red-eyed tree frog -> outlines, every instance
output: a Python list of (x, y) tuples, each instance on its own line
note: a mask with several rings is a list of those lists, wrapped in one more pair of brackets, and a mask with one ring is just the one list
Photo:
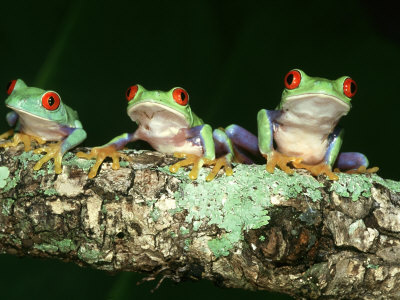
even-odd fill
[[(207, 182), (212, 180), (223, 166), (227, 175), (233, 175), (231, 164), (234, 154), (232, 142), (223, 129), (217, 129), (213, 131), (210, 125), (204, 123), (191, 109), (189, 105), (189, 95), (183, 88), (175, 87), (168, 91), (150, 91), (138, 84), (129, 87), (126, 93), (126, 98), (128, 102), (127, 113), (132, 121), (136, 122), (138, 127), (134, 133), (125, 133), (113, 139), (103, 146), (93, 148), (89, 154), (81, 152), (77, 153), (77, 157), (89, 159), (96, 158), (96, 162), (88, 174), (89, 178), (95, 177), (101, 164), (106, 157), (111, 157), (113, 161), (112, 169), (119, 169), (119, 157), (129, 160), (127, 156), (119, 152), (127, 143), (142, 140), (147, 142), (157, 151), (168, 154), (173, 154), (177, 157), (186, 158), (169, 167), (171, 172), (177, 172), (181, 166), (194, 165), (188, 176), (192, 179), (196, 179), (200, 168), (204, 165), (214, 165), (213, 169), (206, 178)], [(253, 136), (256, 142), (257, 138)]]
[[(294, 69), (287, 73), (284, 79), (285, 88), (283, 92), (281, 101), (276, 110), (260, 110), (257, 117), (258, 125), (258, 141), (260, 153), (267, 159), (266, 170), (272, 174), (276, 165), (287, 173), (294, 173), (287, 164), (290, 162), (296, 168), (308, 169), (314, 175), (325, 174), (332, 180), (337, 180), (338, 176), (331, 171), (334, 165), (339, 169), (352, 173), (376, 172), (378, 168), (367, 169), (369, 163), (365, 155), (357, 152), (349, 152), (339, 153), (343, 138), (343, 130), (336, 126), (341, 117), (346, 115), (351, 107), (351, 101), (357, 91), (357, 86), (354, 80), (346, 75), (335, 80), (307, 76), (302, 70)], [(274, 147), (274, 141), (276, 145), (276, 151)]]
[(34, 170), (39, 170), (45, 163), (54, 157), (55, 171), (58, 174), (62, 172), (62, 157), (68, 150), (78, 145), (86, 138), (86, 134), (76, 112), (62, 102), (59, 94), (53, 91), (47, 91), (34, 87), (29, 87), (20, 79), (10, 81), (7, 87), (7, 92), (8, 96), (5, 102), (6, 106), (12, 110), (6, 117), (9, 127), (16, 127), (0, 135), (0, 139), (6, 139), (13, 135), (13, 139), (4, 143), (0, 144), (2, 148), (13, 147), (20, 143), (24, 143), (25, 151), (31, 151), (31, 142), (35, 141), (42, 146), (47, 141), (54, 141), (57, 143), (51, 143), (34, 150), (35, 153), (47, 153), (34, 165)]

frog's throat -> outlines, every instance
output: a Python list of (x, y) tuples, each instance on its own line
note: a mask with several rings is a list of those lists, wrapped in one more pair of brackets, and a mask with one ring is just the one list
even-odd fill
[(165, 121), (165, 125), (172, 122), (176, 126), (180, 128), (187, 128), (191, 126), (191, 120), (182, 113), (175, 109), (164, 104), (151, 100), (143, 100), (128, 108), (127, 112), (129, 116), (134, 122), (139, 123), (148, 123), (154, 119), (163, 118)]
[(335, 119), (337, 120), (348, 113), (351, 107), (351, 104), (334, 96), (321, 93), (308, 93), (306, 94), (290, 96), (286, 97), (280, 108), (285, 112), (290, 112), (297, 115), (303, 115), (304, 118), (308, 115), (315, 118), (328, 119)]

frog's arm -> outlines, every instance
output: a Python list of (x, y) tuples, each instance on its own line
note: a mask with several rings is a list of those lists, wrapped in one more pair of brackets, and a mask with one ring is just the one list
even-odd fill
[(274, 120), (281, 114), (281, 110), (267, 110), (263, 109), (258, 112), (257, 118), (258, 130), (258, 146), (261, 154), (266, 155), (273, 153), (273, 140)]
[(324, 158), (324, 162), (332, 168), (338, 156), (343, 140), (344, 130), (337, 127), (336, 127), (333, 132), (329, 135), (329, 144)]
[(282, 111), (280, 110), (267, 110), (263, 109), (259, 111), (257, 116), (258, 130), (258, 141), (259, 149), (261, 153), (267, 160), (266, 169), (269, 173), (273, 173), (276, 165), (281, 169), (288, 174), (292, 174), (294, 171), (286, 165), (290, 162), (299, 162), (303, 159), (296, 157), (290, 157), (282, 154), (274, 150), (273, 143), (273, 138), (274, 126), (279, 126), (274, 120), (279, 117)]
[(61, 145), (61, 154), (63, 155), (69, 150), (75, 147), (86, 139), (87, 135), (87, 134), (83, 128), (81, 122), (77, 119), (74, 124), (76, 128), (68, 128), (67, 131), (69, 133), (66, 139), (64, 139)]
[(115, 148), (117, 150), (122, 150), (125, 146), (125, 145), (129, 143), (137, 140), (134, 133), (124, 133), (114, 138), (106, 144), (100, 147), (107, 147), (111, 146)]
[(213, 137), (213, 132), (211, 126), (207, 124), (206, 124), (201, 125), (196, 127), (201, 127), (200, 130), (200, 134), (201, 142), (203, 149), (203, 157), (211, 160), (215, 159), (215, 147)]
[(48, 161), (53, 158), (55, 167), (54, 168), (56, 174), (60, 174), (62, 171), (62, 158), (65, 153), (79, 144), (85, 139), (87, 135), (81, 124), (80, 120), (74, 120), (74, 127), (65, 127), (61, 129), (66, 133), (67, 133), (67, 137), (63, 140), (57, 143), (54, 143), (34, 150), (35, 153), (39, 153), (46, 152), (46, 153), (35, 165), (33, 169), (38, 171), (42, 166), (42, 165)]

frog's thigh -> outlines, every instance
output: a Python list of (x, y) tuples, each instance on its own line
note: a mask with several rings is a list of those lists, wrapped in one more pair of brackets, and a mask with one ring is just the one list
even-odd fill
[(369, 163), (367, 158), (364, 154), (357, 152), (343, 152), (338, 155), (335, 165), (335, 166), (341, 170), (348, 170), (357, 169), (362, 166), (366, 167), (367, 168)]
[(258, 140), (256, 136), (244, 128), (238, 125), (234, 124), (228, 126), (225, 131), (228, 137), (230, 138), (234, 145), (253, 154), (254, 155), (258, 155)]

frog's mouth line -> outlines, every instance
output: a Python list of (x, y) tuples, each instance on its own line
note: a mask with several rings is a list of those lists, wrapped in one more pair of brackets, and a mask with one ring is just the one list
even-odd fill
[(186, 128), (190, 125), (184, 114), (168, 106), (155, 101), (149, 100), (144, 100), (128, 108), (128, 114), (132, 121), (137, 123), (148, 127), (149, 122), (160, 123), (164, 122), (164, 126), (173, 126), (179, 128)]
[(53, 121), (48, 119), (37, 115), (22, 109), (13, 107), (14, 106), (6, 105), (6, 107), (7, 107), (14, 111), (23, 115), (27, 115), (27, 116), (35, 118), (40, 120), (47, 121)]

